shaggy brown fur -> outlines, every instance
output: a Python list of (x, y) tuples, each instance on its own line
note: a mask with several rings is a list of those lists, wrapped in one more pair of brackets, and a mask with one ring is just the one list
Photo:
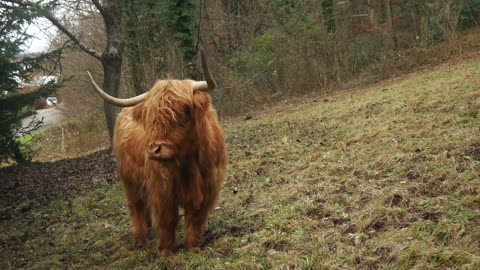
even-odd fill
[[(190, 80), (176, 81), (177, 80), (158, 81), (150, 91), (145, 101), (124, 110), (118, 116), (114, 137), (114, 151), (119, 167), (119, 171), (133, 225), (133, 236), (142, 245), (148, 240), (148, 218), (150, 217), (158, 238), (158, 248), (162, 256), (174, 254), (176, 248), (175, 233), (179, 218), (178, 207), (183, 207), (185, 211), (185, 246), (188, 251), (198, 252), (202, 244), (203, 231), (209, 214), (217, 201), (224, 177), (226, 165), (226, 152), (224, 135), (219, 125), (210, 97), (206, 92), (194, 91)], [(152, 146), (161, 146), (157, 158), (149, 156), (147, 149)], [(151, 212), (149, 217), (147, 211)]]

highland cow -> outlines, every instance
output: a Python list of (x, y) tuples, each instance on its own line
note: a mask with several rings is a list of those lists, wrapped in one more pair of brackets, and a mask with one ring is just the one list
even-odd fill
[(132, 235), (138, 243), (144, 245), (148, 239), (148, 225), (151, 221), (157, 236), (160, 255), (165, 256), (174, 254), (176, 247), (176, 229), (179, 219), (179, 206), (185, 210), (185, 247), (188, 251), (199, 252), (203, 241), (203, 232), (209, 215), (217, 201), (224, 178), (227, 160), (224, 134), (219, 124), (216, 113), (212, 106), (212, 100), (207, 92), (215, 88), (215, 82), (208, 70), (205, 56), (201, 50), (201, 62), (207, 81), (179, 80), (163, 80), (156, 82), (150, 91), (141, 95), (128, 99), (115, 98), (105, 93), (95, 82), (89, 72), (93, 87), (105, 101), (118, 106), (125, 107), (118, 116), (115, 127), (113, 143), (113, 149), (118, 165), (118, 169), (132, 222)]

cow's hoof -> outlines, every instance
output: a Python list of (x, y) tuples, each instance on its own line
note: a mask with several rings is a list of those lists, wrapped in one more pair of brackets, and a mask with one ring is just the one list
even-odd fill
[(188, 250), (186, 251), (194, 253), (198, 253), (202, 250), (201, 249), (200, 247), (191, 247), (186, 249)]
[(147, 240), (148, 239), (135, 239), (135, 246), (139, 248), (142, 248), (146, 246)]
[(159, 251), (161, 257), (167, 257), (173, 255), (174, 255), (175, 252), (169, 249), (163, 249)]
[(141, 247), (145, 247), (148, 240), (148, 236), (146, 235), (134, 235), (134, 239), (136, 244), (136, 246)]

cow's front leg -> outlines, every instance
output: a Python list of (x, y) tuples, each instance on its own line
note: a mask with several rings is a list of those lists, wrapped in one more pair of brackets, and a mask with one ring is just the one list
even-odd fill
[(176, 243), (175, 236), (176, 226), (176, 222), (174, 226), (173, 224), (168, 224), (160, 227), (157, 234), (158, 238), (158, 246), (159, 252), (161, 256), (169, 256), (174, 254), (176, 250)]
[(169, 205), (161, 205), (161, 207), (158, 211), (158, 215), (154, 215), (153, 221), (157, 236), (158, 242), (158, 249), (161, 256), (166, 256), (173, 255), (176, 250), (176, 236), (175, 236), (177, 224), (179, 219), (178, 208), (176, 205), (169, 203), (165, 203)]
[(138, 186), (128, 183), (127, 181), (123, 181), (123, 188), (126, 195), (127, 205), (132, 222), (132, 232), (133, 236), (136, 241), (140, 246), (144, 246), (148, 239), (147, 214), (147, 210), (145, 200), (142, 196), (142, 192), (140, 192)]
[(185, 212), (185, 246), (187, 251), (194, 252), (199, 252), (203, 243), (203, 234), (205, 227), (208, 215), (208, 210), (203, 208), (196, 210), (192, 207), (186, 207)]

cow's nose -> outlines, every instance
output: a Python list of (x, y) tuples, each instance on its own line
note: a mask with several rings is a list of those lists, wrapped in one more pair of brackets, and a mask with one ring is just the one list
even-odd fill
[(146, 150), (149, 155), (150, 158), (153, 159), (159, 159), (161, 158), (161, 154), (162, 150), (161, 145), (151, 144), (153, 145), (148, 146)]
[(174, 145), (167, 143), (153, 143), (146, 147), (146, 150), (148, 154), (150, 159), (166, 161), (174, 158), (176, 151), (176, 149)]

